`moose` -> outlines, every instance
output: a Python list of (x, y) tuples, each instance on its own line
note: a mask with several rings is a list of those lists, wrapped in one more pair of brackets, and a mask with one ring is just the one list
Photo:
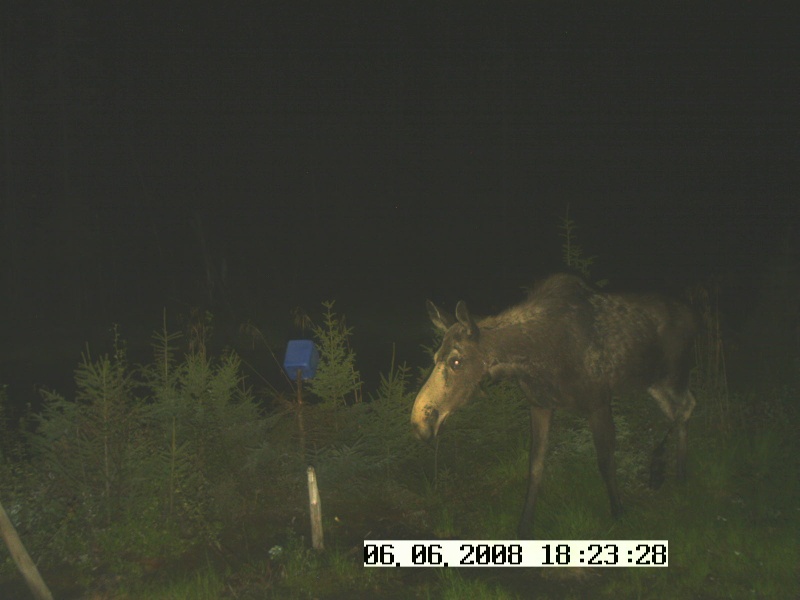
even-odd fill
[(435, 353), (433, 370), (416, 397), (410, 420), (418, 437), (427, 442), (435, 437), (446, 417), (468, 401), (484, 379), (515, 379), (529, 401), (531, 429), (528, 490), (518, 532), (521, 539), (532, 528), (537, 494), (542, 478), (545, 454), (552, 415), (555, 409), (567, 409), (587, 417), (597, 456), (597, 461), (607, 492), (613, 517), (622, 513), (615, 468), (615, 430), (611, 405), (612, 395), (645, 389), (672, 423), (655, 452), (651, 469), (651, 485), (656, 488), (664, 477), (654, 473), (659, 454), (663, 463), (664, 445), (672, 430), (677, 430), (677, 480), (686, 481), (687, 423), (696, 403), (688, 385), (691, 362), (691, 345), (697, 329), (695, 312), (683, 303), (656, 295), (611, 294), (599, 291), (577, 276), (557, 273), (535, 286), (526, 300), (492, 317), (474, 318), (463, 301), (458, 302), (454, 318), (428, 301), (427, 306), (432, 323), (445, 334), (440, 347)]

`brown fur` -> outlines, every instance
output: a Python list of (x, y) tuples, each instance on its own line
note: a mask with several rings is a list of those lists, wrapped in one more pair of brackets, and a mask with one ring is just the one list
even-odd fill
[(432, 321), (445, 332), (442, 344), (436, 354), (434, 371), (418, 394), (412, 413), (412, 421), (420, 438), (431, 439), (449, 414), (468, 401), (484, 377), (515, 379), (531, 401), (531, 426), (532, 430), (529, 492), (519, 529), (522, 535), (532, 522), (537, 490), (540, 482), (552, 410), (567, 409), (587, 416), (594, 438), (600, 470), (606, 485), (613, 515), (621, 512), (614, 465), (614, 426), (611, 414), (611, 395), (630, 389), (647, 390), (678, 430), (678, 477), (685, 478), (686, 446), (686, 422), (696, 404), (688, 386), (691, 357), (690, 348), (696, 329), (694, 313), (684, 304), (657, 295), (624, 295), (599, 292), (574, 275), (553, 275), (536, 287), (525, 301), (495, 316), (476, 320), (461, 301), (457, 306), (455, 319), (428, 302), (428, 308)]

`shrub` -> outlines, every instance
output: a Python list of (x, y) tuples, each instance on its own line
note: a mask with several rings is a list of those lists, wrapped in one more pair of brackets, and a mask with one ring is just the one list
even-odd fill
[(217, 544), (224, 526), (238, 521), (253, 491), (250, 478), (244, 472), (251, 453), (261, 440), (264, 422), (248, 389), (243, 386), (239, 358), (231, 352), (216, 360), (207, 357), (205, 341), (195, 339), (182, 361), (176, 361), (174, 341), (180, 336), (168, 333), (165, 326), (155, 336), (155, 362), (138, 370), (128, 366), (123, 346), (115, 336), (114, 353), (94, 360), (87, 349), (75, 375), (77, 391), (74, 401), (53, 392), (44, 392), (45, 406), (32, 441), (35, 477), (31, 482), (27, 506), (37, 506), (36, 513), (31, 510), (21, 512), (24, 527), (39, 532), (40, 553), (46, 561), (70, 563), (90, 571), (102, 566), (118, 573), (134, 574), (144, 566), (173, 559), (195, 545)]

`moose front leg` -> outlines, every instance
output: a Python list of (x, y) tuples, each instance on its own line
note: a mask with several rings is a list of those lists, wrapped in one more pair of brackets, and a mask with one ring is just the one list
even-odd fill
[(552, 410), (533, 406), (530, 410), (531, 432), (529, 467), (529, 480), (527, 496), (522, 516), (518, 530), (519, 539), (525, 539), (527, 533), (532, 527), (536, 498), (542, 477), (548, 437), (552, 414)]
[(622, 513), (622, 506), (620, 501), (616, 478), (615, 454), (615, 428), (610, 403), (590, 413), (589, 423), (592, 433), (597, 456), (597, 461), (599, 469), (607, 489), (612, 516), (619, 517)]

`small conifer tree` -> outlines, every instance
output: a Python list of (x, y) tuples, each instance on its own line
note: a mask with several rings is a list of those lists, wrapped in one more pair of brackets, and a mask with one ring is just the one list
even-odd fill
[(309, 390), (325, 402), (334, 405), (344, 405), (351, 396), (356, 402), (360, 401), (362, 383), (355, 365), (355, 354), (348, 344), (353, 329), (346, 327), (344, 318), (333, 311), (334, 301), (322, 302), (325, 308), (324, 321), (322, 325), (312, 327), (312, 331), (320, 352), (320, 360), (315, 377), (309, 383)]

